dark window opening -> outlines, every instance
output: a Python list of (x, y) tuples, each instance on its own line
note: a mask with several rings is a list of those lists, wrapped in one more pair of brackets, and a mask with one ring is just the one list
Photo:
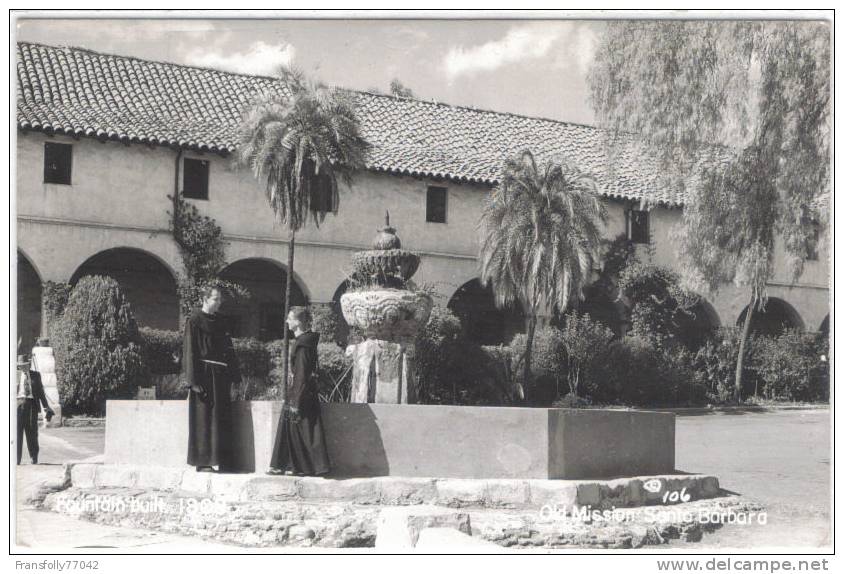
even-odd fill
[(329, 177), (324, 174), (316, 174), (313, 176), (311, 191), (311, 201), (310, 206), (312, 211), (323, 212), (327, 213), (335, 211), (334, 200), (334, 195)]
[(820, 224), (814, 223), (809, 233), (809, 240), (807, 248), (807, 260), (816, 261), (819, 259), (819, 253), (818, 251), (820, 239)]
[(45, 142), (44, 155), (44, 183), (49, 183), (71, 185), (72, 152), (72, 145), (68, 144)]
[(628, 238), (633, 243), (647, 244), (650, 240), (649, 225), (649, 215), (648, 211), (631, 210), (627, 212), (628, 214)]
[(427, 190), (426, 222), (442, 223), (446, 223), (447, 203), (447, 188), (441, 187), (429, 186)]
[(184, 162), (183, 195), (186, 198), (193, 199), (208, 200), (209, 167), (209, 161), (205, 160), (192, 159), (186, 158)]

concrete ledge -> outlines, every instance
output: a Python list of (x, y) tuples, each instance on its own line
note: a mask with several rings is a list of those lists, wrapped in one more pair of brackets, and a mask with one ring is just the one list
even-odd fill
[(712, 498), (720, 495), (718, 478), (708, 475), (659, 475), (600, 481), (517, 479), (433, 479), (394, 477), (339, 479), (312, 477), (270, 476), (259, 474), (232, 474), (198, 473), (193, 469), (74, 463), (69, 472), (71, 486), (82, 489), (133, 488), (154, 491), (179, 491), (223, 501), (255, 502), (260, 501), (342, 501), (350, 504), (398, 506), (423, 504), (459, 508), (539, 509), (546, 505), (561, 508), (590, 505), (594, 508), (631, 507), (662, 504), (666, 492), (684, 492), (690, 501)]
[[(323, 405), (323, 418), (334, 477), (365, 477), (388, 476), (469, 479), (517, 478), (538, 479), (594, 479), (674, 473), (674, 414), (642, 411), (555, 409), (530, 408), (331, 403)], [(188, 426), (186, 401), (108, 401), (107, 410), (105, 462), (109, 464), (147, 465), (185, 468)], [(269, 401), (247, 401), (233, 403), (233, 441), (237, 446), (234, 467), (242, 472), (262, 472), (267, 470), (280, 412), (280, 403)], [(511, 493), (517, 500), (522, 494)]]

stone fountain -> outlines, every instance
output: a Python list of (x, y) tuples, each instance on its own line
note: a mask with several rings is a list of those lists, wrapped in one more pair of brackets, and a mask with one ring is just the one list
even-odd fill
[(353, 257), (352, 290), (340, 298), (342, 313), (348, 324), (359, 329), (365, 337), (364, 341), (349, 346), (346, 352), (354, 359), (351, 403), (376, 403), (411, 404), (416, 402), (416, 381), (414, 369), (415, 341), (418, 331), (428, 320), (432, 307), (432, 297), (424, 292), (408, 289), (408, 282), (418, 268), (420, 256), (402, 248), (396, 229), (390, 226), (387, 212), (385, 227), (379, 230), (371, 249), (355, 253)]

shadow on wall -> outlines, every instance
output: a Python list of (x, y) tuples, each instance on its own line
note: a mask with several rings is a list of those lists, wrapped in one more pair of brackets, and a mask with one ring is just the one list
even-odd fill
[[(369, 404), (342, 404), (342, 410), (331, 416), (324, 416), (323, 419), (329, 456), (333, 468), (344, 468), (344, 475), (358, 477), (390, 476), (390, 467), (386, 453), (376, 415)], [(331, 404), (323, 404), (324, 411), (331, 409)], [(348, 446), (354, 444), (354, 449)], [(332, 471), (332, 476), (336, 476)]]
[(256, 473), (254, 424), (251, 405), (249, 401), (237, 401), (232, 403), (231, 417), (239, 423), (232, 426), (232, 444), (239, 446), (232, 454), (233, 469), (228, 469), (234, 472)]
[[(344, 404), (343, 411), (327, 416), (325, 411), (332, 407), (328, 404), (323, 404), (323, 420), (329, 457), (333, 468), (343, 468), (343, 474), (339, 475), (332, 471), (330, 476), (335, 478), (389, 476), (390, 468), (376, 416), (369, 404)], [(265, 420), (255, 421), (253, 415), (253, 403), (249, 401), (234, 401), (232, 405), (232, 420), (237, 421), (232, 427), (232, 444), (237, 445), (229, 472), (245, 473), (264, 472), (256, 458), (256, 448), (271, 450), (275, 440), (280, 409), (274, 409), (271, 422), (268, 427)], [(265, 435), (256, 447), (256, 431)], [(267, 461), (271, 452), (266, 452)]]

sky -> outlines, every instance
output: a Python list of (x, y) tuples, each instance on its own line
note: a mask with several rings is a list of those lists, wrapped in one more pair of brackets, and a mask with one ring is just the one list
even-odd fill
[(594, 125), (594, 116), (588, 104), (586, 76), (602, 26), (601, 22), (582, 20), (430, 20), (180, 19), (22, 19), (17, 20), (17, 40), (60, 46), (75, 46), (102, 52), (250, 74), (271, 75), (279, 64), (292, 64), (325, 83), (349, 88), (389, 93), (390, 80), (397, 79), (420, 99)]

